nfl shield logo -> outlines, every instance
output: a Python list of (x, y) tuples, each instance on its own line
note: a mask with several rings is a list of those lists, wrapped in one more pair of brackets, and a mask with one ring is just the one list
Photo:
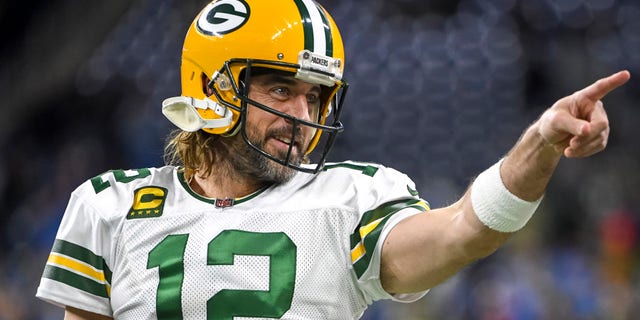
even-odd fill
[(225, 198), (221, 199), (216, 199), (215, 204), (216, 207), (219, 208), (225, 208), (233, 206), (234, 203), (234, 199), (228, 198)]

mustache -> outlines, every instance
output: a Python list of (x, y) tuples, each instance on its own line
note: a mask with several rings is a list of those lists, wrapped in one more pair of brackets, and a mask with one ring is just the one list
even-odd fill
[(297, 148), (302, 151), (303, 146), (305, 138), (303, 134), (302, 129), (298, 126), (294, 128), (293, 126), (282, 126), (284, 127), (275, 128), (270, 130), (266, 132), (265, 139), (272, 138), (276, 139), (281, 138), (286, 138), (292, 141)]

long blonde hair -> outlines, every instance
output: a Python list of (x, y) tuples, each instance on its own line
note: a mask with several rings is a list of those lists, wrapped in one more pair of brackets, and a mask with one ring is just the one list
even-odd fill
[(164, 160), (165, 164), (170, 165), (180, 166), (184, 168), (184, 176), (186, 181), (190, 180), (197, 171), (199, 175), (208, 176), (211, 172), (215, 159), (214, 146), (221, 136), (209, 134), (200, 130), (195, 132), (188, 132), (177, 129), (173, 131), (168, 135), (164, 151)]

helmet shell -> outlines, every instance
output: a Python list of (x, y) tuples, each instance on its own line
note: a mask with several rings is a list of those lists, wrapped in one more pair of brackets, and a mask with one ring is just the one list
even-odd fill
[[(207, 97), (206, 79), (213, 79), (217, 72), (223, 73), (226, 63), (230, 70), (230, 78), (236, 85), (240, 83), (240, 75), (247, 65), (240, 63), (228, 63), (234, 59), (253, 61), (271, 61), (279, 64), (252, 65), (285, 70), (295, 73), (299, 70), (299, 54), (305, 49), (317, 55), (339, 59), (339, 76), (321, 109), (322, 118), (318, 120), (323, 122), (330, 109), (330, 102), (341, 84), (341, 76), (344, 70), (344, 49), (342, 39), (335, 22), (322, 6), (311, 0), (218, 0), (210, 3), (196, 16), (189, 28), (185, 38), (182, 54), (181, 75), (182, 95), (199, 99)], [(238, 107), (229, 109), (233, 112), (233, 120), (229, 126), (218, 128), (203, 128), (211, 134), (225, 134), (232, 130), (238, 122), (240, 115), (241, 101), (236, 90), (221, 90), (213, 83), (212, 89), (217, 91), (217, 95), (208, 97), (217, 102), (222, 103), (219, 98)], [(215, 119), (221, 117), (210, 109), (197, 109), (201, 116), (206, 119)]]

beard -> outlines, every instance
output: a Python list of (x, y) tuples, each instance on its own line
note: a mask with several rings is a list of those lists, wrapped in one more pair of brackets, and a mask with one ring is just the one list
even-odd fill
[[(255, 150), (246, 142), (240, 133), (232, 137), (229, 146), (229, 164), (239, 176), (249, 177), (262, 183), (269, 184), (273, 183), (278, 184), (286, 183), (293, 178), (297, 172), (295, 169), (288, 167), (266, 157)], [(282, 135), (291, 135), (291, 129), (284, 128), (272, 130), (266, 133), (262, 139), (257, 138), (257, 134), (245, 127), (247, 138), (252, 145), (266, 152), (275, 158), (284, 161), (288, 152), (280, 150), (277, 152), (269, 152), (265, 150), (265, 141), (271, 137)], [(301, 143), (297, 143), (298, 148), (291, 151), (289, 163), (297, 166), (301, 164), (304, 157), (300, 150)]]

